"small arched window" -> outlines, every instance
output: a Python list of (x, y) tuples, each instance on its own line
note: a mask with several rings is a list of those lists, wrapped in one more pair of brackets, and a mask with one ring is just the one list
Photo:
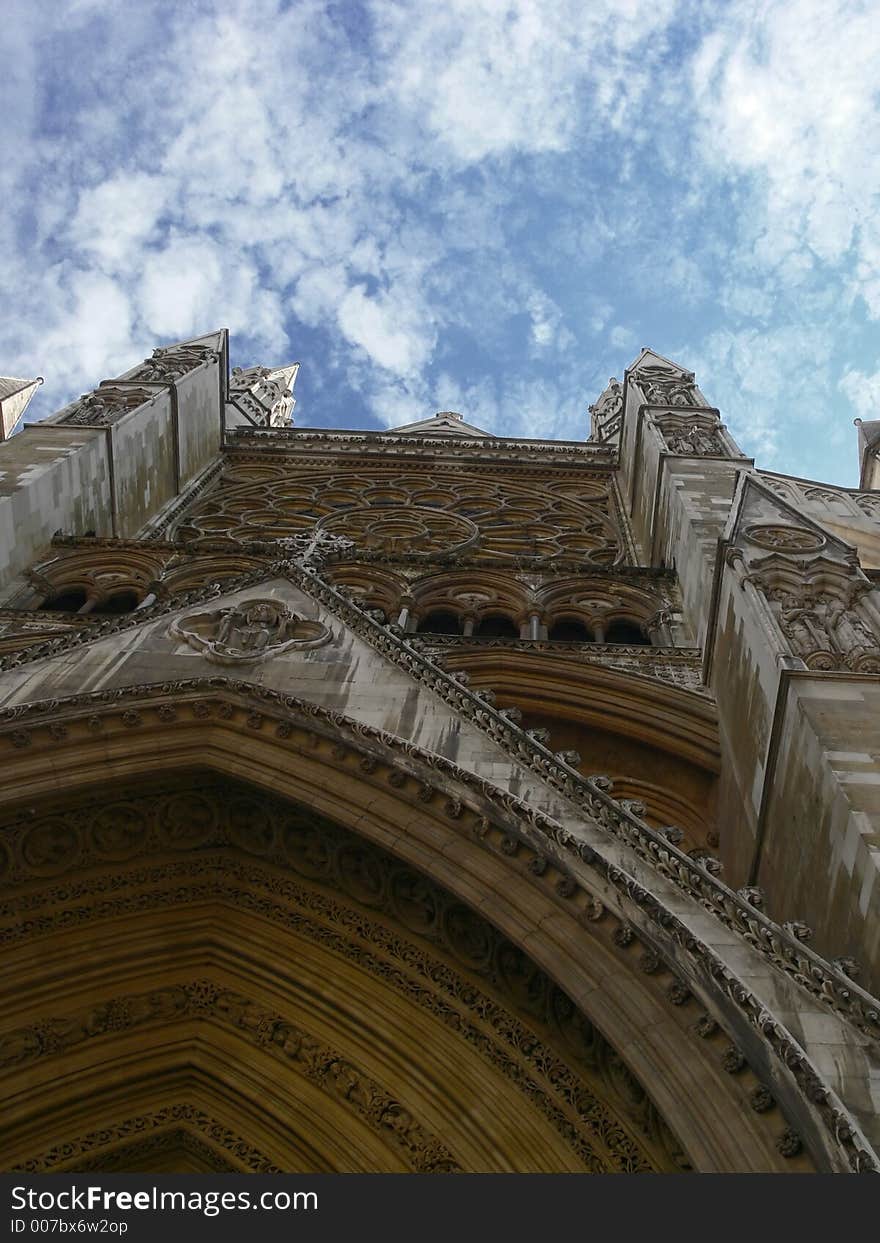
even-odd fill
[(634, 621), (621, 619), (610, 622), (605, 630), (605, 642), (609, 644), (634, 645), (650, 646), (650, 640), (645, 634), (640, 625)]
[(446, 610), (433, 610), (420, 619), (418, 625), (418, 632), (456, 635), (461, 634), (461, 626), (458, 616), (453, 612)]
[(588, 643), (592, 641), (592, 636), (584, 623), (574, 618), (560, 618), (553, 623), (548, 632), (548, 638), (552, 640), (583, 643)]
[(45, 610), (73, 613), (77, 612), (86, 604), (87, 596), (85, 589), (76, 587), (71, 587), (62, 590), (47, 599), (42, 603), (41, 608)]
[(519, 630), (511, 618), (502, 613), (490, 613), (482, 616), (477, 623), (473, 631), (474, 635), (484, 637), (506, 637), (515, 638), (519, 637)]
[(135, 610), (140, 602), (140, 598), (137, 593), (131, 590), (124, 590), (114, 593), (98, 603), (93, 611), (100, 614), (111, 615), (121, 615)]

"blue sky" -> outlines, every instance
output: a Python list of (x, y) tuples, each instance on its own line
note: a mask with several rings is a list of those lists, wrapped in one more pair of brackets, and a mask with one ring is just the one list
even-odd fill
[(673, 0), (385, 0), (201, 2), (13, 1), (5, 9), (0, 280), (7, 310), (0, 328), (0, 372), (46, 377), (28, 415), (39, 418), (163, 344), (226, 325), (232, 332), (233, 364), (301, 362), (296, 420), (299, 425), (380, 428), (451, 409), (498, 434), (577, 439), (587, 436), (587, 406), (646, 344), (690, 367), (742, 446), (763, 467), (856, 486), (855, 416), (880, 418), (880, 131), (877, 71), (880, 37), (877, 5), (831, 0), (684, 2)]

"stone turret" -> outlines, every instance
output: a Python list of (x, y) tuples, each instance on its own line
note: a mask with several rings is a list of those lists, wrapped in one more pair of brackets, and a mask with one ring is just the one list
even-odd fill
[(227, 424), (231, 426), (250, 424), (263, 427), (284, 428), (293, 426), (292, 412), (296, 402), (292, 392), (300, 365), (297, 361), (276, 369), (259, 366), (247, 368), (233, 368), (230, 383), (229, 403), (231, 408), (227, 413)]

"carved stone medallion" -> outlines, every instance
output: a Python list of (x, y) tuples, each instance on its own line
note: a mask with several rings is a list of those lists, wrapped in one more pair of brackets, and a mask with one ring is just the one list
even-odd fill
[(744, 533), (747, 540), (759, 547), (800, 554), (817, 551), (825, 545), (825, 538), (817, 532), (801, 527), (788, 526), (777, 523), (764, 523), (749, 526)]
[(220, 664), (238, 664), (263, 660), (291, 650), (306, 650), (321, 646), (331, 639), (330, 629), (318, 622), (304, 619), (276, 600), (261, 598), (207, 612), (192, 614), (175, 620), (171, 627), (171, 633), (202, 653), (207, 659)]

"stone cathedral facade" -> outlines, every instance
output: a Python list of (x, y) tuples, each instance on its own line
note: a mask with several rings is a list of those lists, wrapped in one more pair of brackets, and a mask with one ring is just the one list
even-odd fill
[(647, 349), (595, 402), (581, 442), (498, 439), (449, 412), (384, 433), (306, 429), (291, 424), (296, 366), (229, 371), (225, 332), (168, 347), (45, 421), (9, 436), (31, 380), (0, 381), (12, 403), (0, 447), (0, 1169), (36, 1171), (841, 1172), (878, 1170), (880, 918), (880, 423), (860, 426), (861, 487), (847, 490), (757, 469), (741, 452), (690, 372)]

